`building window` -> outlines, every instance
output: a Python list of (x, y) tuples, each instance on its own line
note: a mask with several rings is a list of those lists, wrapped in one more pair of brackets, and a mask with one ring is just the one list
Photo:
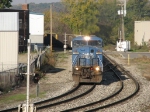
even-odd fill
[(22, 45), (24, 45), (24, 40), (23, 36), (20, 35), (19, 38), (19, 43), (20, 47)]
[(23, 23), (22, 19), (19, 19), (19, 28), (22, 29), (23, 27)]

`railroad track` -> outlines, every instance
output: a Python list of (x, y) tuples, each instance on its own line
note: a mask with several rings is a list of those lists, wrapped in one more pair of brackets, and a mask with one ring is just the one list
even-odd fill
[[(111, 60), (105, 55), (106, 58), (112, 63), (114, 64), (108, 64), (109, 68), (107, 71), (111, 70), (114, 74), (117, 79), (118, 79), (118, 83), (119, 85), (112, 93), (97, 101), (91, 103), (87, 103), (87, 104), (75, 107), (70, 109), (71, 108), (63, 110), (62, 111), (62, 112), (77, 111), (86, 111), (84, 112), (98, 111), (98, 110), (110, 107), (116, 104), (119, 104), (125, 101), (126, 100), (127, 100), (134, 96), (139, 90), (139, 85), (137, 81), (132, 77), (132, 75), (121, 66), (117, 64), (115, 64), (117, 63)], [(126, 93), (126, 95), (123, 94)], [(132, 85), (132, 89), (131, 87)]]
[[(41, 101), (37, 102), (34, 103), (38, 111), (45, 111), (41, 109), (43, 109), (50, 108), (48, 107), (53, 107), (59, 105), (63, 103), (66, 103), (75, 99), (77, 99), (84, 96), (84, 95), (88, 94), (94, 89), (96, 85), (95, 84), (88, 86), (80, 84), (78, 84), (75, 88), (65, 93), (55, 97)], [(0, 111), (1, 112), (16, 112), (18, 109), (18, 107), (13, 107), (15, 108), (12, 108)]]
[[(106, 108), (108, 108), (117, 104), (119, 104), (133, 97), (139, 90), (139, 86), (138, 82), (134, 79), (130, 73), (131, 72), (126, 71), (123, 67), (119, 65), (104, 54), (105, 57), (107, 61), (109, 61), (105, 67), (106, 70), (104, 74), (104, 79), (101, 84), (102, 85), (97, 85), (87, 86), (79, 85), (72, 90), (68, 91), (68, 92), (56, 97), (42, 101), (34, 103), (37, 108), (37, 112), (51, 111), (60, 111), (64, 112), (68, 111), (84, 111), (88, 112), (101, 110), (101, 111)], [(17, 111), (17, 107), (16, 107), (9, 109), (3, 111), (11, 112), (12, 111)], [(112, 91), (108, 89), (112, 87), (110, 86), (115, 87)], [(126, 92), (127, 94), (125, 95), (124, 93)], [(107, 66), (107, 70), (106, 68)], [(132, 89), (131, 87), (132, 85)], [(84, 93), (83, 91), (84, 89)]]
[[(46, 108), (47, 109), (47, 107), (49, 111), (51, 106), (52, 107), (59, 105), (63, 103), (64, 104), (68, 102), (79, 98), (84, 96), (85, 95), (89, 94), (95, 87), (97, 85), (94, 84), (91, 86), (86, 87), (85, 85), (82, 85), (81, 89), (74, 91), (74, 93), (68, 94), (65, 95), (67, 96), (59, 97), (61, 100), (61, 101), (50, 102), (50, 104), (46, 104), (41, 106), (37, 106), (37, 103), (36, 106), (38, 111), (43, 111), (43, 112), (47, 110), (41, 110), (41, 109), (45, 109)], [(52, 109), (53, 111), (53, 108)]]

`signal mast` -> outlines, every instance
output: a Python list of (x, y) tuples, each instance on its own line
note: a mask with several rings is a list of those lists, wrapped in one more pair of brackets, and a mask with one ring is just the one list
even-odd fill
[(130, 41), (125, 40), (124, 25), (124, 17), (125, 17), (127, 13), (126, 8), (126, 0), (121, 0), (120, 3), (121, 4), (117, 4), (120, 6), (120, 10), (118, 10), (118, 15), (120, 15), (121, 21), (120, 29), (118, 35), (119, 33), (119, 39), (118, 40), (120, 41), (117, 41), (117, 45), (116, 50), (119, 51), (126, 51), (130, 50)]

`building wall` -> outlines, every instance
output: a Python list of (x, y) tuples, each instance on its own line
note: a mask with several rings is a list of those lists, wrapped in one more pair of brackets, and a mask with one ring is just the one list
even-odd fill
[[(0, 9), (1, 14), (2, 13), (7, 13), (5, 12), (10, 13), (14, 13), (18, 12), (19, 14), (19, 20), (17, 22), (19, 25), (19, 52), (27, 51), (27, 39), (29, 39), (29, 10), (27, 10), (26, 8), (22, 10), (10, 9)], [(8, 22), (3, 25), (3, 26), (7, 27), (5, 25), (9, 24), (10, 26), (10, 22), (11, 22), (11, 26), (15, 25), (15, 21), (13, 24), (11, 21), (13, 21), (13, 18), (15, 17), (11, 16), (7, 16), (7, 18), (5, 18), (5, 22), (6, 21)], [(17, 27), (15, 26), (13, 27), (11, 28), (13, 28)], [(1, 21), (1, 16), (0, 19)], [(3, 15), (2, 17), (4, 17)]]
[(11, 69), (17, 68), (18, 62), (18, 39), (19, 35), (18, 31), (16, 32), (0, 32), (0, 71), (3, 71)]
[(31, 43), (35, 44), (39, 44), (37, 43), (41, 44), (42, 43), (43, 45), (43, 35), (31, 35), (29, 36), (31, 40)]
[(0, 71), (8, 70), (10, 69), (17, 68), (18, 62), (18, 48), (19, 32), (19, 27), (18, 23), (19, 19), (19, 13), (17, 12), (0, 12)]
[(14, 12), (0, 12), (0, 31), (12, 31), (10, 32), (14, 31), (18, 31), (19, 24), (18, 17), (19, 17), (18, 13)]
[(143, 42), (148, 42), (150, 38), (150, 21), (135, 21), (134, 28), (134, 42), (138, 43), (136, 44), (139, 45), (143, 45)]

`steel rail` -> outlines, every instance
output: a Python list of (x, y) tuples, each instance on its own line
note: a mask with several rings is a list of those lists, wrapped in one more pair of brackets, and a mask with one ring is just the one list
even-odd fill
[(80, 89), (78, 88), (82, 86), (79, 84), (77, 85), (79, 86), (77, 86), (73, 89), (65, 93), (58, 96), (54, 97), (50, 99), (48, 99), (41, 101), (33, 103), (36, 105), (40, 104), (51, 101), (58, 99), (72, 93), (78, 89)]
[(71, 101), (75, 99), (77, 99), (91, 92), (96, 86), (96, 84), (94, 84), (90, 89), (83, 93), (79, 95), (72, 98), (68, 99), (58, 102), (51, 104), (46, 105), (39, 107), (37, 107), (37, 111), (38, 110), (50, 107), (58, 105), (64, 103)]

